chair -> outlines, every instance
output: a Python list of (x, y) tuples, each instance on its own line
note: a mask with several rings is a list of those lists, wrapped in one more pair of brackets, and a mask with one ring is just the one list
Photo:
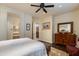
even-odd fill
[(67, 52), (68, 52), (70, 56), (79, 56), (79, 48), (77, 48), (74, 46), (67, 45)]

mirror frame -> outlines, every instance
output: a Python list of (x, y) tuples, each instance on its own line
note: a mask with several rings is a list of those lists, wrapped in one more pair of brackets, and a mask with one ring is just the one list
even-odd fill
[(73, 33), (73, 22), (67, 22), (63, 23), (58, 23), (57, 27), (58, 25), (57, 30), (59, 32), (60, 32), (59, 29), (60, 29), (59, 26), (61, 25), (70, 24), (70, 32), (68, 33)]

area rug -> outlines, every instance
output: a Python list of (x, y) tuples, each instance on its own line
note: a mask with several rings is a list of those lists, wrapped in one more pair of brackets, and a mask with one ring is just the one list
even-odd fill
[(66, 52), (53, 47), (51, 47), (51, 49), (49, 53), (49, 56), (68, 56), (70, 55)]

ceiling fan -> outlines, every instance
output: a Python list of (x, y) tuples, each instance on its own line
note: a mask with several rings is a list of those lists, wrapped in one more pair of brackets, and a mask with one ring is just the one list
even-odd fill
[(36, 9), (36, 14), (41, 8), (46, 14), (47, 12), (48, 11), (44, 8), (46, 8), (54, 7), (54, 5), (46, 5), (43, 3), (39, 4), (41, 5), (35, 5), (31, 4), (31, 6), (38, 7), (40, 8), (37, 10)]

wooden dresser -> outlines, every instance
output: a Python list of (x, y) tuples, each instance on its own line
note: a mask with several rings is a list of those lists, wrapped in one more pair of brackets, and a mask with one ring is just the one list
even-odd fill
[(56, 33), (55, 36), (55, 44), (68, 45), (72, 44), (76, 44), (76, 35), (71, 33)]

